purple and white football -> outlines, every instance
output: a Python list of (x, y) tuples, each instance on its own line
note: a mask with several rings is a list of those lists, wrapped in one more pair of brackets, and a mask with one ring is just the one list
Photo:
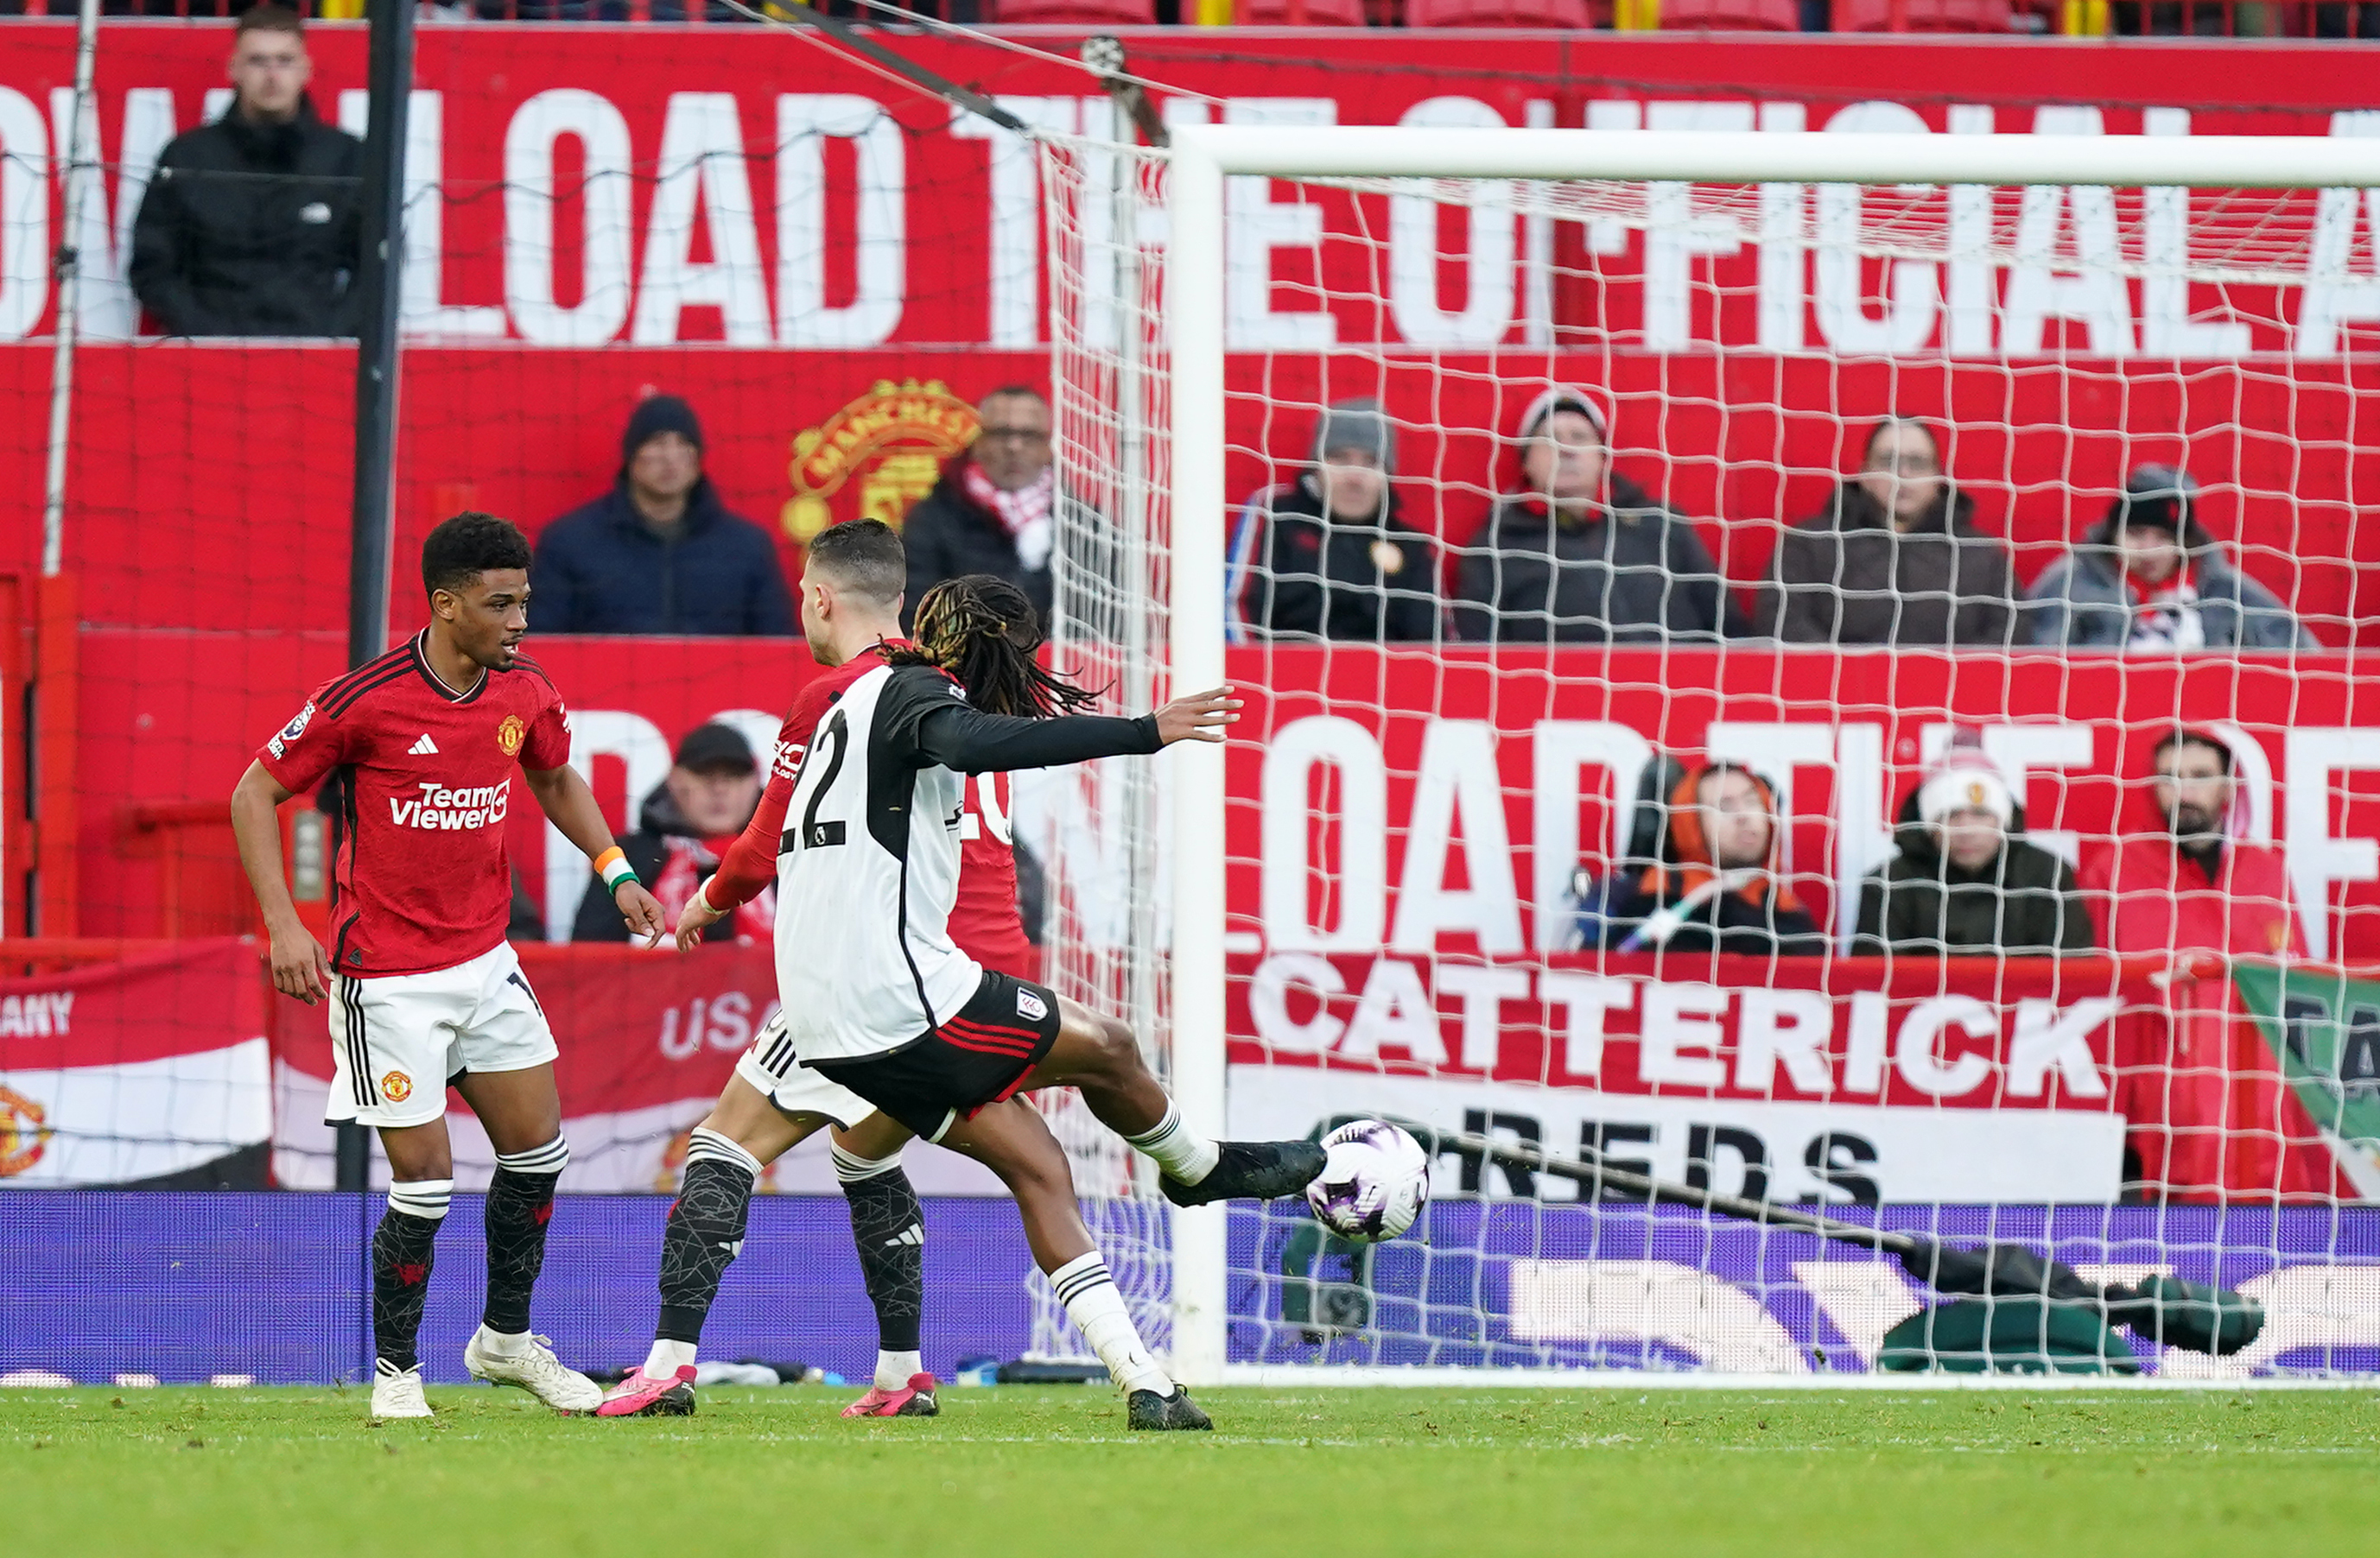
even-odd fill
[(1348, 1238), (1375, 1241), (1397, 1237), (1413, 1225), (1427, 1202), (1430, 1165), (1419, 1143), (1406, 1130), (1385, 1121), (1367, 1119), (1343, 1125), (1322, 1139), (1327, 1156), (1324, 1169), (1306, 1188), (1306, 1198), (1315, 1217), (1334, 1232)]

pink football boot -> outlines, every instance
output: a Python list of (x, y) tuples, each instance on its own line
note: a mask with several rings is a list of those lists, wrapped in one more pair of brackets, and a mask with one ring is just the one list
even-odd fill
[(694, 1388), (696, 1371), (691, 1365), (681, 1367), (672, 1376), (657, 1377), (646, 1374), (639, 1367), (604, 1395), (594, 1415), (608, 1418), (653, 1415), (691, 1416), (697, 1407)]
[(933, 1417), (940, 1412), (935, 1392), (938, 1382), (930, 1372), (920, 1372), (911, 1376), (903, 1388), (892, 1391), (871, 1387), (864, 1396), (844, 1408), (841, 1415), (845, 1418)]

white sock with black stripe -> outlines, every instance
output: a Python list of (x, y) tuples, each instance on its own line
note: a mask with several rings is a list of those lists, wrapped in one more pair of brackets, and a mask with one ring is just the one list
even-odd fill
[(757, 1157), (732, 1138), (712, 1129), (698, 1126), (690, 1130), (686, 1162), (689, 1165), (707, 1158), (737, 1166), (757, 1179), (764, 1166)]
[(1125, 1137), (1130, 1145), (1152, 1158), (1170, 1178), (1184, 1185), (1197, 1185), (1217, 1165), (1220, 1155), (1215, 1141), (1187, 1129), (1176, 1106), (1169, 1100), (1166, 1115), (1156, 1127), (1145, 1133)]
[(1119, 1290), (1112, 1281), (1101, 1255), (1095, 1250), (1048, 1274), (1052, 1289), (1119, 1386), (1128, 1391), (1147, 1389), (1169, 1396), (1174, 1389), (1173, 1382), (1146, 1348)]

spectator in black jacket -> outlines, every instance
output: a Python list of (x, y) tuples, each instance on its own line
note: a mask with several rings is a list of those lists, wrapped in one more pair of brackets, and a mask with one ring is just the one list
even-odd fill
[(1456, 624), (1464, 640), (1542, 644), (1713, 643), (1748, 632), (1747, 621), (1694, 527), (1611, 468), (1609, 417), (1595, 400), (1578, 389), (1560, 385), (1537, 396), (1524, 410), (1515, 429), (1519, 480), (1499, 499), (1464, 550), (1457, 588)]
[(2008, 647), (2013, 612), (2011, 563), (2007, 547), (1973, 523), (1973, 501), (1952, 486), (1934, 431), (1921, 420), (1895, 416), (1882, 418), (1869, 433), (1858, 475), (1842, 481), (1827, 510), (1783, 531), (1760, 609), (1762, 631), (1791, 643), (1943, 648), (1955, 646)]
[(730, 512), (702, 470), (703, 439), (698, 418), (685, 400), (673, 395), (653, 395), (634, 408), (622, 440), (622, 467), (610, 492), (552, 522), (539, 537), (532, 571), (532, 619), (539, 633), (703, 636), (792, 634), (794, 611), (776, 547), (767, 531)]
[[(750, 821), (762, 793), (762, 779), (751, 745), (733, 727), (714, 722), (697, 727), (682, 740), (666, 779), (645, 798), (639, 810), (638, 830), (616, 839), (640, 881), (656, 893), (671, 891), (681, 904), (717, 870), (725, 850)], [(599, 877), (590, 875), (590, 888), (582, 898), (572, 935), (573, 941), (626, 941), (630, 934)], [(716, 944), (726, 945), (737, 937), (767, 938), (773, 930), (773, 888), (736, 912), (733, 935), (714, 937)]]
[(1602, 925), (1603, 945), (1611, 950), (1704, 954), (1817, 956), (1826, 952), (1828, 940), (1791, 890), (1781, 873), (1782, 829), (1774, 795), (1767, 782), (1741, 765), (1719, 763), (1686, 767), (1667, 799), (1657, 863), (1630, 881), (1611, 880), (1594, 912)]
[(276, 5), (259, 5), (241, 15), (229, 67), (235, 100), (221, 119), (178, 136), (164, 147), (140, 203), (134, 228), (128, 279), (140, 303), (167, 333), (187, 336), (353, 336), (357, 332), (356, 272), (360, 260), (362, 142), (320, 119), (306, 89), (312, 71), (298, 15)]
[(1896, 830), (1900, 854), (1864, 882), (1852, 951), (1859, 955), (2037, 957), (2088, 952), (2095, 947), (2095, 931), (2073, 869), (2058, 857), (2024, 839), (2024, 816), (2005, 779), (1984, 755), (1976, 732), (1962, 730), (1903, 804)]
[(1398, 518), (1395, 429), (1375, 399), (1335, 402), (1317, 420), (1310, 468), (1294, 481), (1258, 492), (1245, 506), (1232, 544), (1234, 608), (1245, 625), (1276, 637), (1294, 635), (1364, 642), (1435, 640), (1439, 623), (1436, 550), (1430, 539)]
[(1022, 588), (1046, 626), (1054, 598), (1051, 564), (1059, 502), (1051, 445), (1051, 410), (1045, 396), (1027, 386), (1009, 386), (990, 392), (978, 404), (978, 432), (970, 451), (947, 465), (933, 490), (911, 508), (902, 525), (908, 567), (903, 622), (907, 627), (924, 594), (949, 578), (990, 574)]

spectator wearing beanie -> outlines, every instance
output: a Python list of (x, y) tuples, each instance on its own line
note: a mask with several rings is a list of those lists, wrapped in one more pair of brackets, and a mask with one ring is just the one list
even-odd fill
[(2102, 522), (2062, 559), (2045, 571), (2027, 595), (2024, 610), (2031, 643), (2050, 647), (2117, 649), (2131, 654), (2173, 655), (2205, 650), (2316, 648), (2317, 645), (2275, 594), (2241, 572), (2197, 516), (2199, 483), (2173, 466), (2151, 464), (2135, 467)]
[(2024, 838), (2025, 819), (2003, 774), (1985, 756), (1977, 732), (1962, 730), (1903, 803), (1897, 827), (1898, 857), (1865, 878), (1852, 947), (1855, 955), (2034, 957), (2091, 951), (2097, 946), (2093, 923), (2073, 871), (2064, 861)]
[(1366, 398), (1334, 402), (1317, 420), (1309, 468), (1294, 481), (1265, 489), (1247, 501), (1232, 538), (1230, 578), (1233, 632), (1366, 642), (1436, 640), (1440, 623), (1436, 550), (1427, 536), (1402, 522), (1395, 489), (1396, 431), (1377, 400)]
[(1610, 467), (1610, 421), (1597, 401), (1576, 387), (1556, 386), (1532, 400), (1514, 427), (1516, 467), (1463, 552), (1457, 588), (1456, 624), (1463, 639), (1510, 644), (1712, 644), (1746, 634), (1749, 625), (1693, 526)]
[(686, 402), (672, 394), (647, 397), (631, 413), (622, 441), (622, 465), (611, 491), (554, 521), (540, 535), (532, 569), (531, 622), (538, 633), (700, 636), (786, 635), (795, 632), (794, 611), (775, 545), (766, 531), (729, 511), (702, 470), (703, 441), (699, 421)]

